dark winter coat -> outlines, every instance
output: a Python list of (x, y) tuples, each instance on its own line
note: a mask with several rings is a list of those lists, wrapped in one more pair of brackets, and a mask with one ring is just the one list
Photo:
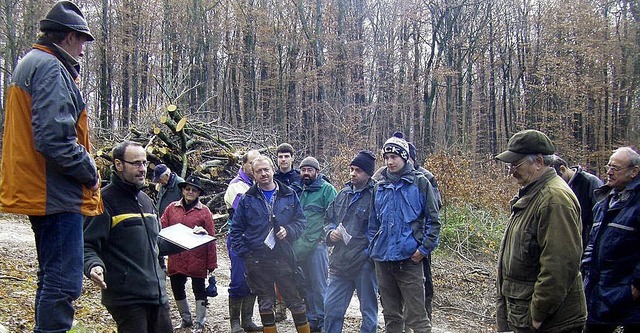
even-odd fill
[(102, 302), (107, 308), (138, 304), (165, 304), (168, 300), (166, 289), (166, 277), (158, 258), (163, 254), (164, 246), (157, 243), (160, 226), (154, 204), (150, 197), (131, 184), (123, 182), (114, 172), (111, 178), (111, 183), (102, 189), (102, 196), (105, 210), (101, 215), (86, 219), (84, 230), (84, 273), (88, 277), (93, 266), (101, 266), (104, 270), (104, 276), (107, 289), (102, 289)]
[[(254, 184), (242, 197), (234, 214), (230, 230), (231, 241), (233, 250), (242, 258), (250, 256), (268, 259), (278, 257), (293, 260), (293, 251), (291, 245), (295, 240), (299, 238), (305, 228), (306, 221), (298, 198), (295, 192), (290, 188), (275, 180), (277, 188), (271, 214), (265, 198), (258, 186)], [(272, 228), (277, 231), (281, 227), (285, 227), (287, 235), (284, 241), (277, 240), (274, 248), (270, 250), (264, 242)]]
[[(370, 216), (373, 209), (373, 191), (375, 182), (371, 179), (366, 186), (361, 191), (355, 191), (351, 183), (347, 183), (344, 188), (340, 191), (326, 211), (324, 226), (325, 239), (328, 246), (334, 246), (329, 259), (329, 267), (331, 274), (347, 277), (353, 277), (357, 275), (365, 262), (371, 260), (366, 252), (367, 247), (369, 243), (367, 236), (367, 228)], [(340, 222), (352, 237), (346, 246), (344, 241), (334, 242), (330, 240), (329, 234), (339, 226)]]
[(605, 185), (596, 191), (596, 195), (600, 200), (594, 208), (594, 222), (588, 245), (585, 251), (582, 270), (586, 272), (585, 283), (585, 291), (587, 299), (588, 317), (587, 321), (591, 323), (614, 324), (640, 324), (640, 300), (633, 300), (631, 292), (631, 284), (640, 289), (640, 177), (636, 177), (620, 194), (620, 200), (609, 208), (613, 193), (610, 187)]
[(587, 246), (589, 235), (593, 222), (593, 209), (597, 201), (594, 191), (603, 185), (603, 182), (597, 177), (583, 170), (580, 166), (572, 167), (575, 172), (574, 176), (569, 180), (568, 184), (575, 194), (579, 202), (581, 209), (582, 233), (583, 248)]
[(278, 180), (283, 184), (290, 187), (295, 191), (298, 196), (300, 196), (303, 187), (300, 170), (294, 168), (290, 168), (292, 169), (285, 173), (278, 169), (274, 175), (274, 180)]

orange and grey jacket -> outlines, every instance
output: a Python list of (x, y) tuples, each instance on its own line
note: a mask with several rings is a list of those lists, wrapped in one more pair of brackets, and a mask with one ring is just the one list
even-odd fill
[(94, 216), (102, 213), (102, 204), (99, 191), (89, 189), (100, 180), (90, 150), (88, 120), (84, 102), (75, 80), (77, 73), (73, 71), (70, 56), (54, 45), (46, 46), (36, 43), (17, 66), (7, 91), (2, 153), (2, 167), (0, 175), (0, 210), (5, 212), (41, 216), (64, 212), (80, 213), (86, 216)]

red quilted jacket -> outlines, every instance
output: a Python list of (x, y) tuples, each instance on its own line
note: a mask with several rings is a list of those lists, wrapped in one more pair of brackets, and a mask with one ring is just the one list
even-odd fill
[[(190, 277), (203, 278), (207, 278), (207, 270), (212, 270), (217, 268), (217, 255), (215, 241), (194, 249), (169, 256), (168, 261), (168, 276), (180, 273)], [(161, 224), (163, 228), (179, 223), (191, 228), (197, 226), (201, 226), (206, 229), (209, 235), (215, 236), (214, 222), (210, 211), (206, 206), (199, 202), (192, 208), (188, 211), (185, 211), (182, 200), (169, 204), (161, 218)]]

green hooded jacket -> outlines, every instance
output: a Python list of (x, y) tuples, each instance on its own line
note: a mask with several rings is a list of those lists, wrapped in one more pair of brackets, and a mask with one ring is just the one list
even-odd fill
[(337, 194), (336, 189), (324, 179), (322, 175), (318, 174), (316, 180), (309, 185), (304, 187), (300, 195), (300, 203), (307, 221), (306, 228), (301, 236), (297, 239), (293, 245), (294, 254), (298, 262), (303, 261), (307, 258), (323, 238), (324, 216), (326, 210)]

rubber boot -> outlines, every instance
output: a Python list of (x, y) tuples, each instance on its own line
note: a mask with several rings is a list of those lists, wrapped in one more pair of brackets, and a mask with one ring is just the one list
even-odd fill
[(266, 312), (264, 313), (260, 313), (261, 321), (263, 325), (263, 329), (262, 332), (265, 333), (277, 333), (276, 323), (275, 320), (273, 311), (268, 313)]
[(273, 326), (264, 326), (262, 332), (265, 333), (277, 333), (277, 329), (275, 325)]
[(298, 333), (311, 333), (310, 325), (307, 319), (305, 311), (300, 313), (292, 313), (293, 321), (294, 319), (294, 324)]
[(196, 300), (196, 321), (194, 325), (193, 333), (202, 333), (203, 331), (206, 320), (207, 301), (205, 300)]
[(192, 320), (188, 302), (186, 298), (182, 300), (176, 300), (176, 305), (180, 315), (181, 319), (181, 323), (175, 327), (174, 328), (174, 329), (178, 329), (187, 328), (192, 326)]
[(296, 329), (297, 333), (311, 333), (310, 326), (310, 325), (308, 322), (300, 326), (297, 326), (296, 324)]
[(285, 305), (282, 297), (277, 286), (275, 285), (274, 284), (276, 297), (275, 308), (275, 321), (278, 322), (283, 321), (287, 319), (286, 305)]
[(278, 322), (283, 321), (287, 319), (287, 310), (286, 306), (283, 301), (279, 300), (276, 300), (275, 309), (275, 318), (276, 322)]
[(242, 298), (241, 321), (241, 325), (242, 329), (246, 332), (259, 332), (263, 330), (263, 327), (255, 324), (252, 319), (256, 297), (255, 295), (250, 295)]
[(231, 333), (244, 333), (244, 332), (240, 324), (240, 320), (243, 298), (229, 297), (229, 310), (231, 329)]

